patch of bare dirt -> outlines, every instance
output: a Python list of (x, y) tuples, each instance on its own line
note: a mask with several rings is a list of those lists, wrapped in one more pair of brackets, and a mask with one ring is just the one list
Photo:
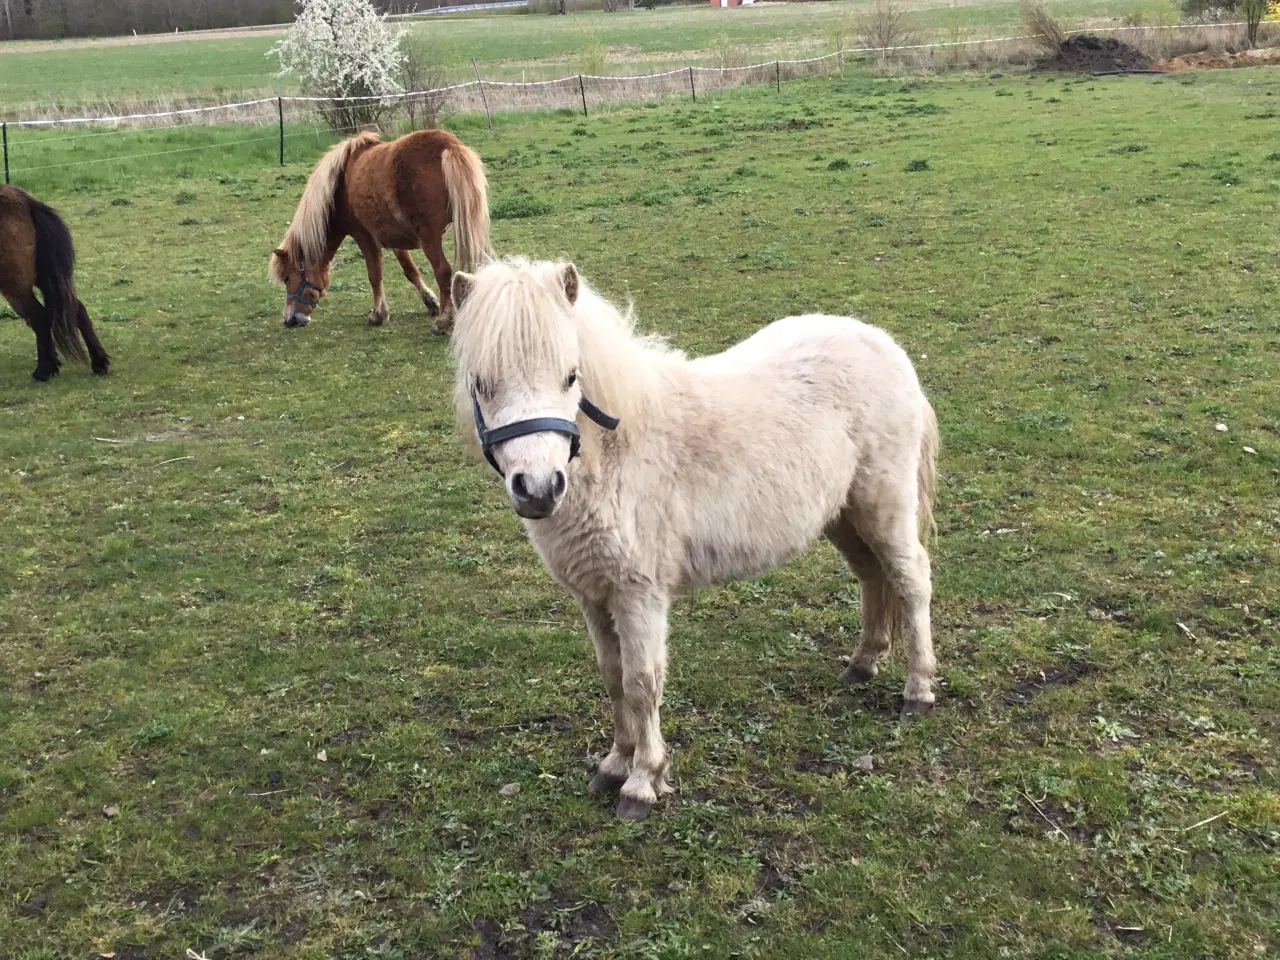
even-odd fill
[(1113, 37), (1101, 37), (1089, 34), (1077, 34), (1067, 38), (1060, 46), (1056, 56), (1040, 65), (1041, 70), (1087, 73), (1121, 70), (1141, 70), (1150, 68), (1150, 59), (1140, 50)]
[(1280, 47), (1272, 47), (1232, 53), (1225, 51), (1204, 51), (1171, 58), (1151, 64), (1151, 69), (1174, 71), (1183, 71), (1203, 69), (1223, 69), (1267, 65), (1280, 65)]

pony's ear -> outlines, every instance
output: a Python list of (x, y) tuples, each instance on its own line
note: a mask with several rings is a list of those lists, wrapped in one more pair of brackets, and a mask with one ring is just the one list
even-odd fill
[(566, 296), (570, 304), (574, 305), (578, 297), (580, 284), (578, 271), (572, 262), (563, 265), (560, 278)]
[(282, 260), (288, 260), (289, 254), (285, 249), (278, 248), (273, 251), (273, 255), (278, 258)]
[(462, 271), (458, 271), (453, 274), (451, 289), (451, 293), (454, 309), (460, 309), (471, 294), (474, 284), (474, 276)]

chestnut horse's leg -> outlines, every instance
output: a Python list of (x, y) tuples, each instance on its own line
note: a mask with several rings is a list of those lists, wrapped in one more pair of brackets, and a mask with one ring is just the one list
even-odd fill
[(440, 294), (440, 312), (438, 322), (432, 326), (432, 333), (447, 334), (452, 331), (454, 318), (451, 295), (452, 269), (444, 253), (442, 240), (444, 231), (442, 227), (439, 231), (431, 229), (421, 239), (422, 246), (432, 267)]
[(418, 291), (428, 315), (435, 316), (439, 313), (439, 301), (433, 292), (427, 287), (417, 266), (413, 261), (409, 251), (401, 249), (394, 249), (394, 254), (401, 265), (405, 276)]
[(373, 238), (362, 232), (353, 232), (353, 236), (365, 260), (374, 299), (374, 306), (368, 317), (368, 325), (373, 326), (382, 326), (389, 318), (389, 309), (383, 287), (381, 248)]

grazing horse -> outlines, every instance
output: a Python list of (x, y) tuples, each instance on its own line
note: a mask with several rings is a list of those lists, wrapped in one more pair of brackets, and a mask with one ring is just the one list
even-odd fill
[(932, 710), (935, 663), (930, 628), (931, 570), (920, 529), (931, 527), (937, 441), (936, 418), (906, 354), (885, 332), (848, 317), (809, 315), (780, 319), (723, 353), (691, 360), (653, 339), (634, 335), (632, 322), (583, 283), (573, 265), (506, 259), (489, 263), (477, 275), (454, 274), (456, 397), (458, 425), (504, 480), (510, 501), (550, 573), (575, 597), (583, 612), (613, 708), (614, 742), (591, 782), (592, 792), (620, 787), (619, 817), (642, 819), (667, 787), (668, 754), (659, 727), (670, 603), (679, 591), (753, 576), (776, 567), (825, 533), (861, 583), (863, 630), (842, 679), (869, 682), (896, 631), (905, 633), (909, 663), (902, 716)]
[[(87, 357), (80, 342), (83, 338), (95, 374), (106, 374), (111, 360), (99, 341), (87, 311), (76, 295), (74, 280), (75, 253), (71, 235), (65, 223), (53, 209), (16, 187), (0, 186), (0, 293), (35, 333), (37, 344), (37, 365), (32, 375), (35, 380), (43, 382), (58, 374), (60, 366), (57, 351), (83, 362)], [(33, 294), (36, 287), (41, 291), (43, 303)]]
[[(382, 286), (382, 247), (392, 247), (408, 280), (416, 287), (428, 313), (440, 317), (432, 332), (447, 333), (452, 329), (451, 267), (444, 255), (442, 241), (445, 228), (453, 222), (456, 260), (460, 269), (474, 270), (490, 256), (489, 221), (486, 178), (480, 157), (452, 134), (439, 130), (418, 131), (384, 144), (377, 133), (363, 132), (330, 148), (310, 175), (288, 232), (270, 259), (269, 277), (285, 286), (287, 294), (283, 320), (286, 327), (304, 326), (329, 285), (331, 263), (345, 237), (354, 238), (365, 260), (375, 302), (367, 322), (376, 327), (388, 321), (389, 310)], [(440, 291), (440, 301), (424, 282), (409, 250), (420, 247), (427, 253)]]

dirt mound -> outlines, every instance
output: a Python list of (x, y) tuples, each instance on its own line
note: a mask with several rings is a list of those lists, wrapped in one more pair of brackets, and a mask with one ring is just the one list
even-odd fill
[(1078, 34), (1069, 37), (1061, 44), (1055, 57), (1041, 64), (1039, 69), (1075, 72), (1099, 72), (1119, 70), (1141, 70), (1150, 68), (1150, 59), (1138, 49), (1111, 37), (1100, 37), (1089, 34)]
[(1171, 58), (1153, 64), (1152, 69), (1179, 71), (1203, 69), (1220, 69), (1266, 65), (1280, 65), (1280, 46), (1233, 53), (1222, 51), (1204, 51)]

